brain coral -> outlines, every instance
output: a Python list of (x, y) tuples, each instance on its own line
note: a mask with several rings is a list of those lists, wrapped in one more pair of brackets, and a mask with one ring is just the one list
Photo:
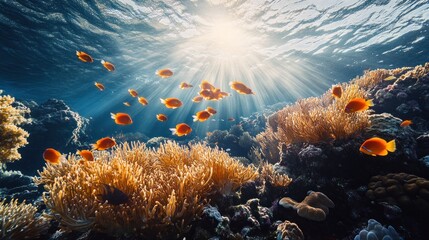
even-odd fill
[(215, 193), (228, 194), (240, 187), (244, 182), (257, 178), (257, 170), (252, 166), (246, 167), (232, 158), (225, 152), (199, 144), (183, 147), (173, 142), (162, 143), (158, 149), (150, 149), (141, 143), (124, 144), (116, 148), (111, 152), (97, 152), (95, 161), (88, 162), (80, 159), (75, 155), (68, 156), (68, 160), (55, 165), (49, 163), (40, 174), (40, 178), (35, 179), (36, 183), (45, 185), (47, 192), (44, 196), (45, 203), (61, 221), (63, 227), (74, 230), (85, 231), (89, 229), (93, 229), (119, 237), (174, 238), (187, 231), (192, 223), (202, 212), (203, 207)]
[[(21, 155), (18, 153), (18, 149), (23, 146), (27, 144), (28, 133), (24, 130), (17, 126), (25, 121), (23, 115), (29, 110), (17, 108), (12, 106), (12, 103), (15, 101), (13, 97), (6, 95), (0, 97), (0, 165), (5, 163), (14, 161), (20, 159)], [(0, 92), (1, 95), (1, 89)]]
[(366, 195), (370, 199), (379, 202), (387, 202), (391, 204), (397, 205), (406, 210), (413, 211), (416, 213), (429, 213), (429, 180), (411, 174), (403, 173), (389, 173), (391, 174), (373, 176), (370, 181)]

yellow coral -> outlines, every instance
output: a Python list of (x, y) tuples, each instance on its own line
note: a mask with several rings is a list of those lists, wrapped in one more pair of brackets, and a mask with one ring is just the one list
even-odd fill
[(12, 199), (10, 203), (6, 203), (5, 200), (0, 202), (0, 239), (36, 239), (40, 237), (40, 234), (47, 230), (49, 227), (49, 223), (46, 218), (42, 217), (36, 217), (37, 208), (31, 205), (32, 204), (18, 203), (17, 199)]
[(260, 169), (260, 175), (259, 175), (262, 182), (269, 182), (272, 186), (277, 187), (287, 187), (292, 181), (292, 180), (288, 175), (282, 174), (275, 172), (274, 167), (273, 165), (265, 162), (261, 164)]
[[(72, 230), (84, 231), (91, 228), (117, 236), (124, 236), (154, 238), (176, 237), (189, 229), (191, 222), (201, 214), (203, 207), (215, 193), (227, 193), (235, 190), (245, 182), (257, 178), (257, 170), (252, 166), (246, 167), (233, 159), (226, 153), (217, 149), (212, 149), (204, 145), (196, 144), (184, 147), (172, 142), (168, 142), (155, 149), (149, 149), (142, 143), (124, 144), (116, 148), (111, 152), (103, 152), (96, 154), (96, 160), (92, 162), (80, 161), (76, 155), (68, 155), (68, 160), (56, 165), (48, 164), (40, 174), (40, 178), (34, 180), (39, 184), (45, 184), (45, 188), (48, 192), (44, 197), (45, 203), (61, 220), (63, 226)], [(128, 201), (122, 204), (115, 205), (100, 201), (97, 197), (102, 191), (101, 184), (106, 184), (119, 190), (128, 196)]]
[(378, 69), (380, 70), (367, 71), (364, 76), (355, 79), (348, 83), (341, 84), (343, 91), (341, 98), (334, 98), (329, 90), (320, 97), (313, 97), (299, 100), (295, 104), (287, 106), (269, 117), (266, 130), (255, 137), (261, 148), (262, 155), (268, 160), (277, 162), (279, 160), (281, 148), (286, 144), (299, 143), (316, 143), (341, 139), (346, 139), (351, 137), (368, 127), (370, 123), (368, 111), (350, 113), (346, 113), (344, 110), (349, 101), (354, 98), (363, 98), (367, 99), (369, 88), (381, 82), (389, 74), (388, 70)]
[(20, 159), (21, 155), (18, 153), (18, 149), (28, 143), (26, 138), (30, 135), (26, 131), (18, 127), (18, 126), (26, 120), (23, 116), (28, 110), (16, 108), (11, 105), (15, 101), (13, 97), (6, 95), (4, 96), (0, 96), (0, 165)]

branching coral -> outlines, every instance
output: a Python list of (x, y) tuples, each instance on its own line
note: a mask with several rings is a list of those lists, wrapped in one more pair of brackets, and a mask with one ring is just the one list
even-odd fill
[(292, 181), (292, 180), (288, 175), (282, 174), (275, 172), (274, 166), (271, 164), (265, 162), (261, 164), (260, 168), (260, 172), (259, 176), (262, 182), (264, 183), (269, 182), (272, 186), (277, 187), (287, 187)]
[(6, 95), (0, 97), (0, 165), (5, 163), (14, 161), (20, 159), (21, 155), (18, 153), (18, 149), (23, 146), (27, 144), (27, 138), (29, 135), (26, 131), (17, 126), (25, 121), (24, 114), (29, 110), (12, 107), (12, 103), (15, 101), (13, 97)]
[(4, 200), (0, 202), (0, 239), (36, 239), (40, 237), (40, 234), (47, 230), (49, 227), (49, 223), (45, 217), (36, 217), (37, 208), (31, 205), (32, 204), (18, 203), (18, 199), (16, 199), (7, 204)]
[(355, 79), (348, 83), (341, 84), (342, 90), (342, 94), (341, 98), (334, 98), (330, 91), (317, 98), (315, 97), (298, 100), (295, 104), (287, 106), (276, 113), (270, 116), (265, 132), (260, 133), (256, 138), (260, 145), (264, 156), (269, 160), (278, 161), (280, 149), (284, 144), (303, 143), (311, 143), (328, 142), (334, 140), (346, 139), (351, 137), (368, 127), (370, 123), (368, 111), (347, 113), (343, 110), (352, 98), (368, 98), (368, 89), (384, 80), (382, 79), (390, 74), (388, 70), (376, 70), (366, 72), (364, 76)]
[[(154, 238), (176, 237), (189, 229), (191, 222), (200, 216), (203, 207), (215, 193), (228, 193), (237, 189), (244, 183), (257, 177), (256, 169), (252, 166), (246, 167), (233, 159), (225, 152), (199, 144), (184, 147), (172, 142), (163, 143), (158, 149), (150, 149), (140, 143), (124, 144), (114, 149), (111, 153), (105, 152), (99, 153), (94, 162), (85, 162), (78, 160), (78, 156), (70, 155), (67, 160), (57, 165), (47, 165), (35, 181), (39, 184), (45, 184), (45, 189), (49, 192), (43, 196), (46, 204), (61, 220), (62, 225), (72, 230), (84, 231), (91, 228), (117, 236), (124, 236)], [(107, 185), (129, 196), (123, 204), (112, 204), (108, 202), (101, 202), (99, 196), (104, 192)]]

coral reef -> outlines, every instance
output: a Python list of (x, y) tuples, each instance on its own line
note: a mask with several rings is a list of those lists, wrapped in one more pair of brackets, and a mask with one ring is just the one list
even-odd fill
[(18, 126), (25, 122), (24, 114), (29, 112), (28, 108), (16, 107), (12, 105), (16, 99), (8, 95), (0, 95), (0, 169), (3, 164), (8, 162), (12, 162), (17, 160), (21, 158), (21, 156), (17, 149), (24, 146), (28, 143), (26, 138), (30, 135), (24, 130)]
[(8, 204), (4, 200), (0, 202), (0, 239), (38, 239), (42, 233), (46, 231), (49, 227), (49, 222), (45, 217), (41, 216), (36, 216), (37, 208), (29, 204), (24, 203), (26, 202), (18, 203), (18, 199), (12, 199)]
[(329, 213), (329, 208), (335, 207), (335, 205), (324, 193), (318, 192), (309, 191), (308, 195), (303, 201), (299, 203), (292, 199), (288, 197), (283, 198), (279, 200), (279, 205), (280, 205), (286, 208), (292, 208), (297, 210), (297, 214), (302, 217), (310, 220), (317, 221), (324, 221)]
[(392, 205), (396, 205), (407, 211), (410, 211), (416, 215), (429, 214), (429, 180), (411, 174), (401, 173), (392, 173), (385, 175), (378, 175), (371, 178), (368, 186), (368, 190), (365, 195), (371, 200), (379, 202), (386, 202)]
[(32, 175), (36, 174), (36, 169), (41, 169), (44, 163), (41, 154), (47, 147), (52, 147), (64, 153), (71, 152), (75, 152), (77, 148), (85, 144), (89, 141), (88, 132), (89, 119), (84, 118), (77, 113), (73, 111), (62, 100), (50, 99), (40, 105), (33, 101), (25, 101), (17, 102), (16, 105), (23, 108), (27, 108), (32, 111), (26, 114), (27, 122), (21, 127), (31, 134), (28, 140), (30, 144), (21, 151), (22, 156), (22, 160), (17, 162), (10, 166), (10, 169), (19, 170), (26, 174)]
[(212, 132), (207, 133), (205, 140), (210, 147), (219, 147), (224, 150), (228, 149), (228, 151), (232, 156), (249, 157), (249, 153), (252, 151), (250, 150), (258, 145), (255, 138), (251, 136), (249, 132), (245, 132), (240, 124), (237, 124), (230, 127), (229, 131), (223, 130), (216, 130)]
[[(115, 148), (111, 153), (103, 152), (96, 154), (96, 160), (92, 162), (85, 162), (74, 155), (69, 155), (68, 160), (56, 165), (48, 164), (40, 174), (40, 178), (35, 179), (36, 184), (44, 184), (48, 194), (44, 194), (44, 199), (47, 206), (60, 221), (64, 228), (80, 231), (85, 231), (91, 228), (114, 236), (154, 238), (176, 237), (188, 231), (192, 222), (201, 215), (204, 205), (215, 195), (228, 195), (237, 190), (243, 183), (255, 179), (259, 173), (252, 166), (246, 167), (233, 159), (225, 152), (199, 144), (182, 147), (172, 141), (161, 145), (157, 150), (148, 148), (142, 143), (124, 144)], [(101, 201), (97, 196), (106, 193), (105, 184), (114, 188), (108, 193), (112, 195), (119, 191), (128, 196), (127, 201), (120, 201), (116, 204), (112, 204), (107, 201)], [(110, 199), (119, 197), (111, 196)]]
[(282, 223), (278, 225), (277, 232), (278, 232), (276, 240), (303, 240), (305, 239), (303, 234), (301, 230), (297, 224), (286, 220)]
[(380, 224), (380, 223), (373, 219), (369, 219), (368, 222), (368, 226), (359, 232), (359, 234), (354, 237), (354, 240), (401, 240), (404, 239), (400, 237), (396, 231), (391, 225), (386, 228)]
[(20, 200), (20, 202), (25, 200), (27, 202), (32, 203), (39, 199), (41, 194), (36, 185), (32, 181), (31, 177), (24, 175), (18, 171), (0, 171), (0, 198), (9, 200), (14, 199)]

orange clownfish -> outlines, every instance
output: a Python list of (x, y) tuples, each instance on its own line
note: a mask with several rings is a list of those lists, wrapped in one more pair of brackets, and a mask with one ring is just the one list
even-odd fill
[(93, 161), (94, 159), (93, 153), (89, 150), (78, 150), (77, 153), (78, 154), (84, 159), (88, 161)]
[(130, 115), (129, 115), (125, 113), (115, 113), (117, 114), (111, 113), (111, 118), (114, 119), (116, 124), (121, 125), (128, 125), (133, 123), (132, 119), (131, 119)]
[(84, 62), (88, 62), (92, 63), (93, 62), (93, 58), (88, 54), (84, 52), (80, 51), (76, 51), (76, 55), (78, 56), (78, 59)]
[(157, 70), (156, 73), (159, 77), (164, 78), (168, 78), (172, 76), (173, 74), (173, 72), (169, 69), (160, 69), (162, 70)]
[(390, 142), (387, 142), (383, 139), (377, 137), (373, 137), (365, 141), (361, 146), (359, 150), (364, 153), (369, 155), (376, 156), (385, 156), (390, 152), (394, 152), (396, 149), (396, 145), (395, 140), (391, 140)]
[(162, 104), (163, 104), (168, 108), (175, 109), (182, 106), (182, 102), (177, 98), (167, 98), (165, 99), (160, 99)]
[(212, 114), (205, 110), (201, 111), (200, 111), (196, 113), (196, 114), (192, 116), (194, 122), (198, 121), (203, 122), (210, 118), (211, 115)]
[(251, 89), (247, 87), (244, 83), (236, 81), (232, 82), (229, 83), (229, 84), (231, 88), (241, 94), (254, 94)]
[(402, 127), (406, 127), (414, 123), (410, 120), (405, 120), (399, 125)]
[(114, 139), (107, 137), (105, 137), (100, 139), (94, 144), (92, 144), (92, 148), (95, 150), (100, 150), (100, 151), (108, 149), (116, 145), (116, 143)]
[(101, 64), (109, 71), (113, 71), (115, 70), (115, 66), (111, 63), (103, 60), (101, 60)]
[(214, 108), (208, 107), (206, 109), (207, 113), (208, 112), (212, 115), (216, 114), (217, 112)]
[(333, 86), (332, 91), (332, 95), (337, 98), (341, 98), (342, 94), (342, 87), (339, 85), (335, 86)]
[(351, 100), (350, 100), (348, 104), (346, 105), (345, 110), (346, 113), (350, 113), (367, 110), (370, 106), (374, 106), (374, 105), (371, 99), (370, 100), (366, 100), (362, 98), (355, 98)]
[(105, 88), (103, 84), (96, 82), (93, 84), (101, 91), (103, 91)]
[(172, 135), (176, 135), (180, 137), (181, 136), (185, 136), (192, 132), (192, 128), (188, 125), (185, 123), (179, 123), (181, 124), (177, 124), (175, 128), (170, 128), (170, 130), (172, 133)]
[(164, 122), (168, 120), (167, 116), (163, 114), (157, 114), (156, 117), (158, 121)]
[(136, 90), (132, 89), (128, 89), (128, 91), (133, 98), (134, 96), (134, 98), (138, 96), (138, 94)]
[(179, 86), (181, 89), (191, 88), (194, 86), (185, 82), (181, 82)]
[(123, 102), (124, 105), (128, 107), (130, 107), (132, 105), (128, 102)]
[(48, 148), (44, 151), (43, 156), (44, 160), (52, 164), (57, 164), (64, 158), (59, 151), (56, 150), (52, 148)]
[(143, 105), (145, 106), (148, 105), (148, 102), (146, 98), (142, 97), (138, 97), (138, 101)]
[(197, 96), (193, 98), (192, 101), (198, 103), (202, 101), (203, 99), (203, 97), (201, 96)]

